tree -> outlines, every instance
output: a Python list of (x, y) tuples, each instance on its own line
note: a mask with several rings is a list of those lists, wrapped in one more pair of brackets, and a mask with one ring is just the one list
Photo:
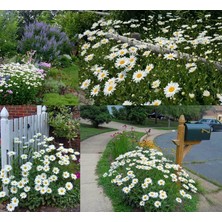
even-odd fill
[(210, 106), (197, 106), (193, 105), (189, 106), (184, 106), (184, 105), (182, 106), (161, 106), (157, 107), (157, 110), (163, 114), (169, 117), (174, 117), (172, 118), (178, 119), (182, 114), (184, 115), (186, 120), (189, 121), (193, 120), (197, 120), (201, 118), (202, 118), (203, 113), (210, 108), (212, 107)]
[(112, 117), (109, 112), (107, 108), (107, 106), (94, 106), (96, 105), (91, 106), (83, 105), (85, 106), (81, 106), (80, 110), (80, 114), (81, 118), (85, 119), (89, 119), (94, 127), (98, 128), (99, 125), (105, 123), (109, 123), (111, 121)]

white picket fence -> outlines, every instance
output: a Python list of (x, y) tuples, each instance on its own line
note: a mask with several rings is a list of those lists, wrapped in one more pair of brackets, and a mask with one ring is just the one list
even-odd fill
[[(24, 149), (22, 148), (24, 145), (31, 146), (37, 151), (39, 146), (38, 147), (38, 143), (43, 140), (43, 135), (47, 136), (49, 135), (48, 115), (46, 111), (46, 106), (37, 106), (37, 115), (28, 116), (19, 118), (9, 119), (9, 114), (5, 106), (0, 113), (1, 121), (1, 159), (2, 169), (6, 164), (10, 164), (10, 159), (7, 152), (12, 151), (16, 152), (16, 155), (25, 153)], [(39, 141), (33, 143), (29, 140), (38, 133), (43, 134), (39, 137)], [(15, 143), (13, 139), (17, 138), (23, 143)]]

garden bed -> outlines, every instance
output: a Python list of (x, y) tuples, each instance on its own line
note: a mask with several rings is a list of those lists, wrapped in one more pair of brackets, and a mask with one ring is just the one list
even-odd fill
[[(164, 199), (157, 198), (155, 203), (151, 200), (151, 204), (157, 205), (149, 208), (149, 200), (147, 200), (139, 206), (138, 197), (139, 199), (140, 194), (142, 198), (142, 191), (144, 189), (138, 186), (132, 193), (124, 193), (126, 188), (130, 183), (125, 182), (125, 186), (119, 185), (114, 182), (116, 178), (124, 178), (126, 172), (129, 172), (130, 170), (134, 171), (136, 169), (131, 169), (132, 167), (125, 168), (124, 164), (118, 168), (118, 165), (113, 163), (114, 161), (119, 162), (113, 158), (113, 141), (111, 140), (108, 144), (97, 166), (97, 171), (99, 178), (99, 185), (103, 186), (104, 193), (111, 199), (114, 211), (123, 212), (127, 212), (132, 211), (136, 212), (151, 211), (172, 211), (176, 212), (185, 211), (196, 211), (197, 207), (198, 199), (199, 199), (197, 194), (192, 195), (192, 199), (181, 198), (177, 197), (179, 202), (172, 198), (166, 195), (172, 195), (172, 189), (176, 189), (173, 192), (175, 194), (178, 189), (178, 185), (169, 183), (165, 177), (161, 178), (160, 173), (157, 172), (153, 174), (151, 171), (150, 176), (152, 179), (152, 184), (155, 181), (162, 182), (168, 184), (161, 189), (161, 186), (155, 185), (150, 184), (149, 186), (154, 187), (149, 189), (151, 193), (158, 190), (158, 189), (166, 191), (159, 194), (164, 196)], [(137, 177), (134, 178), (139, 180), (144, 177), (142, 173), (138, 171)], [(117, 172), (113, 171), (114, 176), (107, 176), (112, 173), (110, 166), (112, 165)], [(152, 199), (153, 198), (145, 195), (148, 194), (148, 190), (143, 195), (143, 199), (148, 198)], [(130, 154), (125, 160), (126, 162), (130, 160)], [(143, 207), (146, 202), (147, 201), (148, 205), (147, 207)], [(136, 150), (132, 150), (128, 152), (137, 152)], [(167, 200), (165, 205), (165, 199), (169, 198), (171, 200)], [(120, 172), (119, 176), (115, 177), (118, 173)], [(150, 177), (147, 173), (145, 177)], [(160, 206), (157, 204), (162, 204), (163, 208)], [(155, 153), (159, 151), (154, 151), (150, 150)], [(182, 204), (178, 203), (182, 200)], [(174, 199), (177, 196), (174, 194)], [(120, 156), (118, 160), (121, 160)], [(113, 181), (114, 183), (110, 182)]]

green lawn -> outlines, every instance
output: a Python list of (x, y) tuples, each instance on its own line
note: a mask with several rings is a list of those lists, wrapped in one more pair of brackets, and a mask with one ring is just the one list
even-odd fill
[(155, 119), (145, 119), (143, 124), (138, 124), (130, 122), (132, 121), (122, 120), (115, 119), (111, 120), (113, 121), (125, 124), (129, 124), (137, 127), (144, 128), (150, 127), (155, 128), (166, 130), (170, 129), (168, 130), (176, 129), (178, 125), (178, 122), (176, 121), (170, 121), (170, 127), (168, 127), (168, 120), (157, 120), (157, 124), (155, 123)]
[(82, 141), (90, 137), (100, 134), (104, 133), (109, 132), (115, 131), (116, 129), (104, 127), (95, 128), (91, 125), (87, 124), (82, 124), (81, 122), (80, 127), (80, 133), (81, 141)]

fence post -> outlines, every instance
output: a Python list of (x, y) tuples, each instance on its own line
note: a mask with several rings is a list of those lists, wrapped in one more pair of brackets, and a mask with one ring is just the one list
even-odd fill
[(2, 167), (3, 169), (5, 165), (8, 164), (8, 154), (7, 154), (10, 149), (10, 138), (9, 123), (9, 119), (8, 121), (9, 114), (6, 108), (4, 107), (1, 112), (0, 114), (1, 118), (1, 161)]
[(42, 106), (41, 105), (37, 105), (37, 115), (40, 115), (42, 112)]
[(47, 111), (47, 110), (46, 106), (43, 106), (42, 109), (42, 113), (43, 121), (42, 119), (43, 128), (42, 126), (43, 132), (43, 134), (48, 137), (49, 136), (49, 132), (48, 119), (48, 115), (46, 111)]

